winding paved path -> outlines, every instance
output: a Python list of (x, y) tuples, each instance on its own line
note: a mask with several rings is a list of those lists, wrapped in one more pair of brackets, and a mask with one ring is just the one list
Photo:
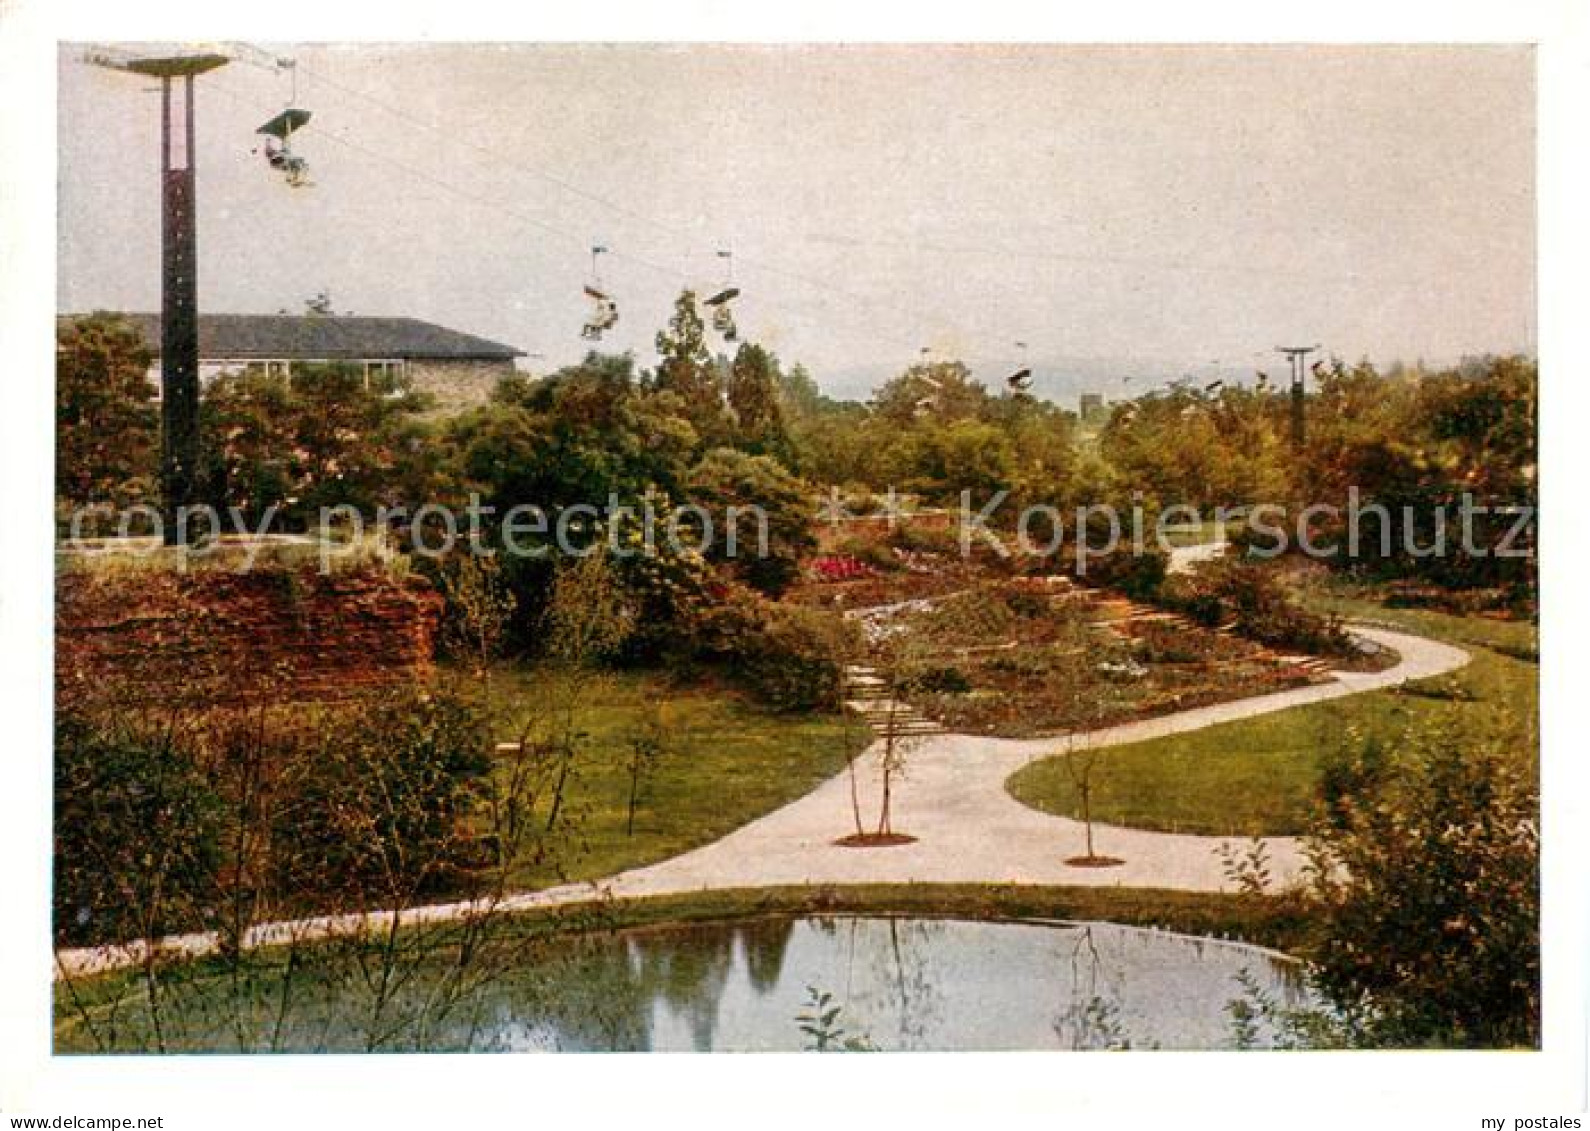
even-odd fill
[[(1015, 800), (1005, 789), (1006, 780), (1024, 765), (1060, 750), (1065, 739), (1016, 740), (947, 734), (923, 739), (908, 752), (904, 774), (894, 785), (894, 826), (919, 838), (906, 846), (865, 849), (837, 847), (833, 840), (852, 831), (850, 779), (844, 771), (812, 792), (716, 841), (666, 861), (599, 880), (510, 897), (501, 907), (518, 910), (585, 901), (601, 896), (628, 897), (791, 884), (979, 882), (1170, 888), (1216, 892), (1228, 887), (1218, 851), (1228, 838), (1151, 832), (1094, 824), (1095, 851), (1124, 859), (1122, 866), (1103, 868), (1068, 867), (1063, 860), (1084, 851), (1081, 823), (1042, 813)], [(1398, 651), (1401, 662), (1380, 673), (1333, 673), (1332, 681), (1228, 702), (1095, 731), (1088, 740), (1098, 748), (1180, 733), (1438, 675), (1461, 667), (1470, 657), (1462, 649), (1404, 633), (1360, 627), (1354, 632)], [(349, 933), (390, 921), (384, 912), (262, 925), (250, 934), (248, 945)], [(144, 952), (137, 945), (58, 952), (58, 976), (135, 964)], [(1303, 860), (1294, 838), (1267, 838), (1271, 871), (1279, 884), (1297, 877)], [(863, 817), (876, 813), (880, 747), (876, 744), (856, 760)], [(404, 911), (406, 922), (443, 921), (470, 913), (471, 904), (453, 903)], [(213, 933), (166, 939), (163, 948), (198, 955), (217, 949)]]

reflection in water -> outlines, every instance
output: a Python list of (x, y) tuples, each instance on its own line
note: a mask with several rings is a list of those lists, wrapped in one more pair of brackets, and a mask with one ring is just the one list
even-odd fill
[[(652, 929), (588, 941), (576, 969), (567, 968), (532, 995), (515, 986), (505, 996), (520, 1033), (528, 1017), (552, 1040), (503, 1040), (496, 1047), (643, 1050), (792, 1050), (802, 1048), (802, 1036), (792, 1019), (805, 1008), (808, 986), (830, 990), (841, 1005), (847, 1028), (883, 1050), (1230, 1048), (1233, 1036), (1226, 1005), (1243, 992), (1237, 976), (1244, 970), (1280, 1002), (1296, 1006), (1306, 1001), (1296, 964), (1255, 947), (1104, 924), (1000, 923), (884, 917), (815, 917)], [(625, 1017), (625, 1025), (596, 1029), (588, 1022), (598, 1004), (607, 1017)]]
[[(1235, 1036), (1225, 1006), (1244, 992), (1238, 978), (1245, 969), (1259, 989), (1285, 1007), (1308, 1003), (1296, 964), (1259, 948), (1106, 924), (987, 922), (878, 916), (782, 918), (637, 929), (552, 939), (524, 947), (507, 967), (443, 1015), (431, 1015), (385, 1047), (440, 1051), (800, 1050), (805, 1039), (794, 1019), (807, 1006), (808, 986), (831, 992), (843, 1011), (845, 1028), (881, 1050), (1231, 1048)], [(365, 1022), (363, 1002), (348, 983), (328, 979), (304, 994), (278, 1046), (295, 1052), (362, 1048)], [(191, 1048), (266, 1047), (269, 1039), (241, 1042), (195, 1020), (181, 1043)], [(416, 1002), (431, 992), (423, 975), (412, 984)], [(1258, 1032), (1256, 1045), (1274, 1043), (1274, 1033)], [(224, 1002), (211, 1002), (218, 1019), (229, 1014)]]

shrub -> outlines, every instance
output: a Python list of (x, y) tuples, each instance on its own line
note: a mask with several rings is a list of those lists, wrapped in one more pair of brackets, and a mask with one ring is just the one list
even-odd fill
[(964, 694), (972, 691), (972, 683), (959, 668), (952, 666), (930, 666), (908, 675), (902, 682), (904, 691), (908, 693), (951, 694)]
[(1004, 595), (1005, 603), (1012, 613), (1023, 619), (1037, 619), (1049, 615), (1050, 605), (1046, 595), (1025, 589), (1007, 589)]
[(1014, 632), (1017, 614), (1013, 612), (1005, 592), (995, 586), (986, 585), (951, 595), (913, 618), (927, 641), (936, 644), (970, 644), (1005, 640)]
[[(717, 528), (709, 549), (714, 561), (731, 571), (742, 582), (767, 595), (777, 597), (798, 579), (800, 558), (817, 546), (810, 519), (809, 488), (770, 455), (750, 455), (733, 449), (713, 449), (690, 472), (688, 484), (692, 500), (708, 509)], [(735, 535), (732, 555), (728, 539), (731, 529)], [(741, 522), (748, 516), (757, 520), (748, 524)]]
[(1224, 558), (1200, 564), (1194, 574), (1178, 576), (1161, 588), (1160, 600), (1206, 625), (1235, 621), (1239, 632), (1267, 645), (1321, 654), (1348, 654), (1352, 644), (1337, 619), (1308, 612), (1297, 603), (1274, 573), (1264, 566), (1236, 559)]
[(849, 536), (839, 541), (830, 557), (847, 558), (858, 562), (876, 571), (891, 571), (900, 569), (900, 563), (889, 546), (876, 540), (857, 536)]
[(56, 942), (63, 945), (154, 936), (203, 926), (216, 895), (222, 855), (223, 802), (172, 727), (149, 734), (68, 714), (57, 721), (55, 758), (54, 917)]
[(845, 658), (859, 649), (859, 632), (855, 626), (832, 614), (815, 609), (766, 601), (742, 589), (730, 593), (705, 620), (698, 645), (701, 656), (727, 664), (735, 677), (762, 700), (779, 711), (837, 707), (842, 687)]
[(290, 785), (294, 803), (282, 811), (283, 821), (272, 833), (281, 845), (277, 860), (277, 880), (284, 892), (317, 892), (332, 905), (397, 902), (446, 887), (474, 856), (468, 821), (491, 767), (489, 731), (482, 710), (462, 697), (415, 687), (369, 699), (323, 728), (300, 764), (301, 776)]
[(393, 906), (454, 885), (479, 854), (471, 821), (491, 768), (489, 736), (483, 713), (470, 699), (426, 688), (411, 688), (321, 710), (304, 727), (302, 713), (266, 710), (124, 722), (74, 713), (57, 723), (54, 928), (60, 945), (102, 943), (215, 927), (231, 932), (259, 914), (286, 916), (375, 905)]
[(1470, 732), (1442, 728), (1405, 736), (1392, 753), (1372, 740), (1350, 746), (1325, 775), (1325, 813), (1309, 842), (1316, 932), (1307, 954), (1314, 984), (1359, 1029), (1358, 1043), (1383, 1046), (1534, 1046), (1539, 1042), (1538, 788), (1532, 774), (1502, 744), (1476, 740)]
[(1116, 589), (1135, 600), (1150, 600), (1157, 595), (1166, 576), (1169, 556), (1155, 547), (1145, 547), (1141, 553), (1129, 545), (1087, 560), (1085, 570), (1078, 570), (1078, 577), (1091, 585)]

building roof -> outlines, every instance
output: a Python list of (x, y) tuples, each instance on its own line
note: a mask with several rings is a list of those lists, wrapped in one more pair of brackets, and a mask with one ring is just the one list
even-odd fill
[[(346, 360), (396, 359), (508, 360), (525, 355), (517, 348), (411, 318), (321, 315), (200, 314), (199, 319), (199, 350), (201, 359)], [(138, 329), (148, 349), (157, 355), (161, 348), (160, 315), (144, 313), (120, 314)]]

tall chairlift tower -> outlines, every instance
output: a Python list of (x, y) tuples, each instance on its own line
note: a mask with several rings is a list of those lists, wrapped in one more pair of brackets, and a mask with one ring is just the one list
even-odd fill
[(196, 260), (196, 213), (194, 79), (229, 62), (228, 56), (214, 53), (175, 54), (138, 57), (89, 53), (90, 63), (160, 79), (162, 121), (160, 147), (162, 198), (162, 340), (161, 344), (162, 432), (161, 484), (164, 538), (173, 545), (178, 535), (176, 518), (179, 508), (202, 502), (199, 414), (199, 365)]

